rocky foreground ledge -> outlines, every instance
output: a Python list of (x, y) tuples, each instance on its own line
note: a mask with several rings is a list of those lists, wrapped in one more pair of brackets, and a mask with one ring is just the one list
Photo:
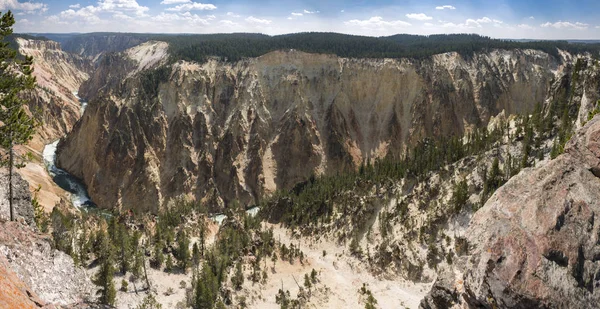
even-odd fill
[(483, 208), (475, 214), (467, 233), (470, 246), (469, 253), (454, 264), (453, 269), (443, 271), (430, 292), (421, 303), (421, 308), (480, 307), (487, 308), (588, 308), (600, 307), (600, 220), (594, 217), (600, 213), (600, 116), (597, 116), (578, 131), (568, 143), (564, 154), (542, 166), (524, 170), (510, 180), (493, 195)]
[(8, 221), (8, 197), (6, 193), (6, 181), (0, 170), (0, 308), (57, 308), (61, 307), (78, 308), (86, 308), (84, 301), (92, 296), (93, 285), (83, 269), (76, 266), (73, 260), (69, 255), (52, 248), (50, 236), (39, 233), (35, 227), (34, 215), (28, 183), (17, 176), (15, 183), (15, 210), (17, 221), (13, 222)]

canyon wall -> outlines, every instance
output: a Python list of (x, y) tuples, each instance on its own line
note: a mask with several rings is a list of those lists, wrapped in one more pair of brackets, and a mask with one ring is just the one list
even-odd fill
[(46, 142), (57, 139), (69, 132), (80, 116), (81, 106), (76, 94), (83, 82), (89, 78), (89, 74), (93, 69), (90, 61), (63, 51), (58, 43), (51, 41), (47, 41), (16, 38), (21, 54), (34, 57), (34, 74), (37, 84), (35, 90), (27, 95), (30, 110), (41, 115), (43, 126), (38, 132), (39, 135), (33, 143), (33, 149), (40, 150)]
[(44, 146), (66, 135), (80, 118), (82, 109), (78, 98), (76, 94), (83, 81), (87, 80), (93, 69), (92, 63), (86, 59), (63, 51), (58, 43), (51, 41), (26, 39), (16, 37), (20, 54), (34, 56), (33, 73), (37, 83), (34, 90), (23, 95), (28, 102), (28, 107), (31, 112), (41, 119), (42, 124), (30, 143), (24, 147), (20, 147), (17, 151), (31, 151), (34, 155), (34, 160), (21, 169), (17, 170), (25, 180), (29, 182), (31, 191), (41, 188), (37, 195), (37, 199), (44, 208), (49, 211), (63, 198), (67, 199), (65, 192), (56, 185), (46, 171), (42, 157)]
[(168, 61), (167, 43), (148, 42), (118, 54), (109, 54), (99, 62), (97, 70), (81, 87), (81, 95), (90, 102), (88, 110), (69, 136), (59, 146), (59, 166), (85, 181), (92, 199), (103, 208), (122, 207), (155, 212), (169, 199), (183, 194), (204, 200), (212, 210), (218, 210), (233, 199), (249, 204), (278, 189), (287, 189), (315, 174), (332, 173), (355, 168), (364, 161), (402, 153), (406, 146), (427, 137), (438, 137), (463, 133), (467, 130), (485, 125), (490, 118), (503, 110), (508, 113), (530, 112), (535, 104), (547, 101), (562, 81), (570, 79), (571, 57), (565, 54), (561, 60), (535, 50), (498, 50), (476, 54), (467, 59), (456, 53), (440, 54), (424, 60), (400, 59), (350, 59), (292, 51), (276, 51), (263, 56), (234, 63), (227, 63), (211, 60), (204, 64)]

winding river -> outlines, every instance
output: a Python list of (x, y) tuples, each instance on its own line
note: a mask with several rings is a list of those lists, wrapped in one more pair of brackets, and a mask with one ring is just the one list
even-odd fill
[[(42, 155), (45, 166), (48, 173), (59, 187), (70, 193), (72, 204), (79, 209), (84, 209), (97, 206), (90, 200), (85, 184), (81, 182), (78, 178), (61, 169), (56, 166), (56, 153), (59, 140), (57, 140), (49, 144), (45, 145)], [(72, 93), (78, 98), (81, 104), (81, 114), (82, 116), (88, 104), (78, 97), (77, 92)]]

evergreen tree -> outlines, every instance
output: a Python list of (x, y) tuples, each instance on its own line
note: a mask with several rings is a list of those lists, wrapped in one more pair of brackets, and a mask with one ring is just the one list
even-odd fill
[(189, 243), (190, 243), (189, 239), (186, 234), (183, 230), (179, 232), (177, 239), (178, 246), (177, 249), (177, 254), (176, 256), (179, 262), (179, 266), (185, 273), (189, 265), (190, 259)]
[(13, 200), (13, 188), (12, 184), (13, 168), (24, 168), (24, 162), (31, 159), (31, 152), (21, 156), (14, 153), (14, 146), (26, 144), (32, 139), (39, 121), (27, 114), (25, 107), (25, 101), (18, 96), (22, 91), (34, 89), (35, 85), (35, 79), (32, 75), (33, 58), (28, 56), (23, 60), (19, 60), (16, 52), (5, 39), (13, 32), (12, 27), (15, 22), (12, 12), (9, 11), (0, 15), (0, 129), (0, 146), (8, 152), (0, 157), (0, 165), (8, 167), (8, 197), (11, 222), (15, 220)]
[(242, 286), (244, 281), (244, 277), (242, 267), (242, 263), (240, 262), (238, 262), (236, 266), (236, 269), (234, 274), (231, 279), (233, 286), (236, 290), (240, 290)]
[(201, 257), (199, 248), (197, 243), (195, 242), (193, 246), (192, 253), (192, 262), (195, 268), (199, 266)]
[(165, 271), (167, 272), (171, 272), (173, 269), (173, 262), (170, 254), (167, 254), (167, 258), (165, 264)]
[(97, 292), (99, 302), (105, 305), (114, 306), (116, 298), (116, 289), (113, 280), (115, 270), (113, 266), (113, 251), (107, 237), (101, 237), (102, 244), (100, 244), (101, 250), (100, 249), (101, 254), (99, 258), (100, 267), (93, 281), (99, 288)]
[(90, 245), (90, 241), (88, 238), (89, 235), (87, 231), (87, 227), (84, 223), (83, 228), (83, 229), (80, 235), (78, 243), (79, 244), (78, 248), (79, 258), (81, 265), (86, 265), (87, 262), (89, 258)]
[(164, 261), (163, 247), (161, 243), (159, 241), (158, 243), (154, 243), (154, 250), (152, 263), (152, 267), (159, 269), (161, 268)]
[(461, 181), (455, 184), (453, 188), (451, 202), (455, 213), (459, 213), (466, 204), (468, 200), (469, 196), (468, 191), (468, 186), (466, 180), (462, 179)]
[(551, 155), (551, 159), (555, 159), (561, 152), (560, 146), (558, 141), (556, 138), (553, 143), (553, 144), (550, 155)]
[(131, 270), (133, 276), (137, 279), (141, 278), (143, 268), (144, 258), (143, 254), (141, 250), (136, 250), (134, 257), (134, 262), (133, 267)]
[(49, 220), (43, 208), (40, 204), (38, 200), (38, 194), (41, 189), (41, 185), (34, 191), (34, 196), (32, 200), (32, 204), (34, 211), (34, 220), (38, 229), (43, 233), (47, 233), (48, 232), (48, 228)]
[(216, 301), (218, 295), (219, 287), (219, 282), (217, 276), (213, 272), (212, 268), (208, 263), (204, 263), (202, 268), (201, 273), (196, 283), (195, 299), (193, 309), (212, 309)]
[(503, 180), (503, 173), (500, 168), (499, 165), (499, 161), (498, 157), (495, 157), (491, 168), (488, 177), (486, 178), (488, 183), (487, 187), (489, 192), (491, 193), (498, 189), (502, 184)]
[(133, 251), (131, 240), (128, 232), (124, 225), (119, 224), (117, 228), (116, 239), (118, 246), (118, 260), (121, 274), (125, 275), (130, 269), (131, 259)]

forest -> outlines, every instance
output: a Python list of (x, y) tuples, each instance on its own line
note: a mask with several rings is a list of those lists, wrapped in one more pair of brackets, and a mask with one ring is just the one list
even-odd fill
[(334, 54), (341, 57), (360, 58), (404, 58), (423, 59), (436, 54), (451, 52), (457, 52), (469, 59), (474, 53), (494, 49), (512, 49), (516, 48), (541, 50), (558, 58), (558, 49), (574, 53), (591, 53), (595, 58), (600, 58), (600, 44), (596, 43), (591, 44), (580, 42), (554, 41), (524, 41), (496, 39), (475, 34), (442, 34), (425, 36), (421, 35), (400, 34), (384, 37), (359, 36), (334, 33), (307, 32), (274, 36), (252, 33), (213, 34), (147, 34), (125, 33), (96, 33), (64, 35), (48, 34), (35, 34), (39, 38), (48, 38), (60, 42), (64, 50), (77, 53), (83, 46), (102, 38), (115, 43), (117, 37), (127, 37), (127, 41), (141, 43), (150, 40), (167, 41), (170, 45), (170, 53), (173, 61), (181, 60), (203, 62), (215, 57), (223, 61), (234, 62), (247, 58), (260, 56), (276, 50), (288, 50), (292, 49), (312, 53)]
[(558, 57), (558, 49), (565, 50), (574, 53), (584, 53), (589, 52), (598, 58), (600, 51), (600, 44), (577, 44), (564, 41), (543, 41), (521, 42), (495, 39), (474, 34), (446, 34), (425, 36), (402, 34), (386, 37), (373, 37), (349, 35), (334, 33), (299, 33), (287, 35), (271, 36), (257, 34), (221, 34), (199, 35), (159, 35), (150, 39), (162, 40), (170, 43), (170, 50), (173, 60), (182, 60), (204, 62), (211, 57), (217, 57), (222, 60), (235, 62), (248, 57), (257, 57), (276, 50), (288, 50), (292, 49), (312, 53), (334, 54), (341, 57), (360, 58), (409, 58), (422, 59), (437, 54), (449, 52), (457, 52), (466, 58), (471, 57), (474, 53), (492, 49), (538, 49)]

